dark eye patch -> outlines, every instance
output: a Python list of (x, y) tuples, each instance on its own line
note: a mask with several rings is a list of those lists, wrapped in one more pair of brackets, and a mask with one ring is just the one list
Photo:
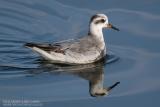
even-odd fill
[(94, 22), (96, 23), (94, 24), (103, 23), (107, 20), (103, 19), (101, 19)]
[(106, 20), (105, 19), (101, 19), (101, 21), (103, 24)]

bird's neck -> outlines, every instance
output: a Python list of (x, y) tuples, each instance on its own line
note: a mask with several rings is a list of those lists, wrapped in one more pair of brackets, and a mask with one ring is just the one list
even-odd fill
[(90, 25), (89, 34), (91, 36), (94, 38), (95, 38), (95, 40), (100, 44), (98, 45), (102, 45), (99, 47), (104, 48), (105, 48), (105, 44), (103, 35), (102, 28), (97, 26)]
[(103, 34), (102, 29), (101, 27), (97, 26), (95, 26), (91, 24), (90, 26), (89, 33), (90, 35), (96, 38), (96, 39), (102, 41), (100, 42), (104, 42)]

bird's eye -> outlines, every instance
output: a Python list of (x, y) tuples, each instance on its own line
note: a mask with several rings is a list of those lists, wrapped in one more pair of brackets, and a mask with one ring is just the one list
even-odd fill
[(103, 24), (106, 20), (105, 19), (101, 19), (101, 21)]

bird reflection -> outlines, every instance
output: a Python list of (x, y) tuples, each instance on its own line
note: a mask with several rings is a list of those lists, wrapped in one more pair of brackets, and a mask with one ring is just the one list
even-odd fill
[(92, 97), (96, 97), (101, 96), (108, 95), (109, 92), (116, 86), (121, 82), (117, 82), (112, 85), (113, 86), (107, 87), (103, 86), (104, 78), (104, 66), (106, 62), (105, 60), (101, 60), (101, 61), (95, 63), (82, 65), (73, 65), (75, 66), (64, 65), (52, 64), (45, 61), (40, 61), (39, 64), (40, 65), (39, 69), (37, 69), (30, 71), (30, 73), (35, 74), (41, 73), (45, 71), (45, 72), (49, 72), (53, 74), (58, 74), (56, 73), (62, 74), (66, 74), (74, 75), (83, 79), (87, 80), (89, 83), (89, 92)]

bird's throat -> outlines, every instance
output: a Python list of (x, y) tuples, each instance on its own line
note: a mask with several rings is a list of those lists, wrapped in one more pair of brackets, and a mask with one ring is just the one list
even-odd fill
[(90, 26), (89, 33), (90, 35), (95, 37), (97, 40), (104, 41), (103, 36), (102, 27), (100, 26), (96, 26), (91, 24)]
[(95, 26), (91, 26), (89, 30), (89, 35), (93, 37), (97, 42), (97, 45), (98, 43), (100, 47), (103, 48), (105, 47), (105, 44), (103, 35), (102, 28)]

